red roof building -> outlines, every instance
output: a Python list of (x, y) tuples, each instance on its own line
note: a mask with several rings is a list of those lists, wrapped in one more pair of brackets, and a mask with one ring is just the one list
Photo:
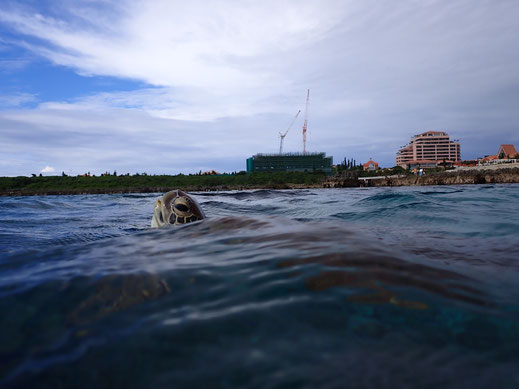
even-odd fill
[(373, 161), (371, 157), (370, 156), (370, 160), (367, 162), (363, 164), (363, 170), (366, 171), (374, 171), (379, 169), (379, 164)]
[(516, 150), (513, 144), (502, 144), (499, 149), (497, 155), (498, 159), (507, 159), (514, 158), (519, 154)]
[(498, 159), (497, 156), (498, 155), (488, 155), (483, 158), (479, 159), (479, 161), (484, 162), (486, 162)]
[(493, 155), (488, 155), (483, 158), (479, 158), (478, 161), (481, 162), (487, 162), (499, 159), (510, 159), (517, 158), (519, 155), (513, 144), (502, 144), (499, 148), (497, 154)]

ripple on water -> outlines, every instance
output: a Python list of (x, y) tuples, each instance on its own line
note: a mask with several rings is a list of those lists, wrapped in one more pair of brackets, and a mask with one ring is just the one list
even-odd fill
[(517, 386), (519, 295), (516, 260), (519, 242), (515, 234), (519, 224), (511, 215), (517, 214), (517, 185), (488, 187), (381, 188), (292, 191), (215, 192), (196, 194), (210, 219), (174, 228), (147, 229), (156, 195), (113, 195), (0, 200), (0, 243), (6, 245), (0, 263), (0, 385), (19, 387), (100, 387), (109, 382), (112, 387), (180, 386), (243, 387), (342, 387), (346, 381), (353, 387), (436, 387), (511, 388)]

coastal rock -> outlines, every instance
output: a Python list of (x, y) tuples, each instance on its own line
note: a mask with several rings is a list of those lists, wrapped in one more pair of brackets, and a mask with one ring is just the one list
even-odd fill
[(519, 183), (519, 168), (504, 168), (495, 170), (478, 170), (456, 171), (450, 171), (427, 174), (423, 176), (415, 176), (415, 175), (396, 178), (387, 178), (374, 180), (370, 180), (369, 186), (405, 186), (428, 185), (449, 185), (472, 184), (484, 184), (507, 183)]

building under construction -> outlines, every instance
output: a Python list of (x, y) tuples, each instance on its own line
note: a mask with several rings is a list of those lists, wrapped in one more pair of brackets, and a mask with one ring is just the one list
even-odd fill
[(327, 157), (324, 152), (306, 152), (306, 137), (308, 122), (309, 91), (308, 89), (306, 100), (304, 123), (302, 128), (303, 142), (303, 153), (283, 153), (283, 143), (284, 139), (295, 122), (301, 110), (299, 110), (284, 133), (279, 132), (280, 140), (279, 154), (257, 154), (252, 157), (247, 159), (247, 172), (309, 172), (322, 171), (329, 174), (332, 172), (332, 157)]
[(305, 153), (295, 153), (273, 154), (257, 154), (247, 159), (247, 173), (258, 172), (309, 172), (322, 171), (329, 174), (332, 172), (332, 156), (327, 157), (324, 152), (318, 152), (312, 153), (309, 152)]

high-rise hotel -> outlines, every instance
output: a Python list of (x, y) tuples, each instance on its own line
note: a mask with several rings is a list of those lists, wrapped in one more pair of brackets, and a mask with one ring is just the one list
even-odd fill
[(450, 141), (448, 133), (437, 131), (429, 131), (412, 137), (408, 145), (401, 148), (397, 153), (396, 160), (396, 164), (405, 168), (409, 166), (415, 166), (432, 167), (441, 162), (455, 162), (461, 160), (460, 145), (457, 141)]

